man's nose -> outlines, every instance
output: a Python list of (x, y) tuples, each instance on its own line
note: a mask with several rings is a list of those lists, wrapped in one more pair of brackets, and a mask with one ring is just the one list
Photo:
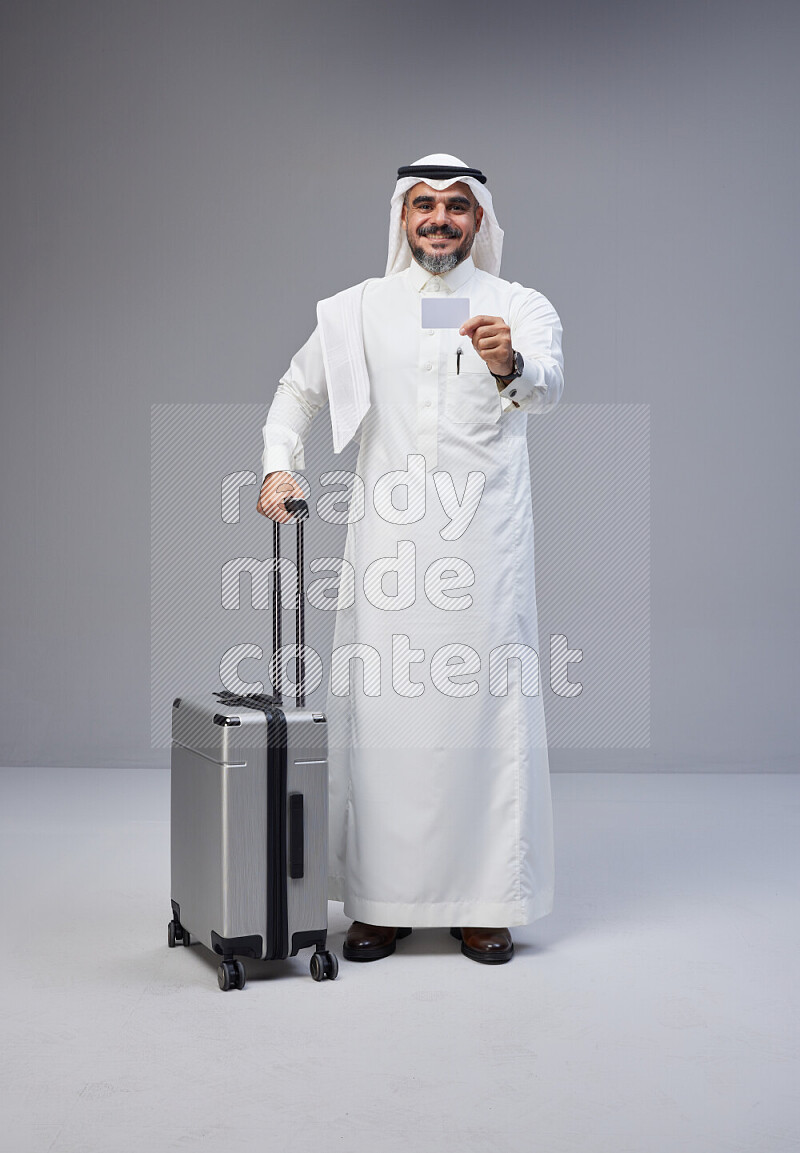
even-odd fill
[(438, 224), (446, 224), (448, 221), (448, 212), (447, 207), (444, 203), (440, 203), (434, 207), (433, 220)]

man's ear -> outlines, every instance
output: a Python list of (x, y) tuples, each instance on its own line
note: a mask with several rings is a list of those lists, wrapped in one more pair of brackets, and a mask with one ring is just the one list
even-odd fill
[(481, 224), (483, 217), (484, 211), (481, 205), (476, 206), (475, 219), (476, 222), (475, 227), (476, 234), (480, 230)]
[(400, 220), (402, 228), (407, 231), (407, 207), (404, 201), (401, 208), (401, 215)]

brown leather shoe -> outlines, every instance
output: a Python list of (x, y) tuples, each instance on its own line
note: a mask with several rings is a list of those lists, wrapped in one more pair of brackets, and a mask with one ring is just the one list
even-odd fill
[(464, 927), (462, 928), (451, 928), (450, 932), (453, 937), (462, 941), (461, 950), (464, 955), (478, 962), (486, 964), (500, 964), (511, 960), (513, 955), (513, 942), (508, 928), (486, 928)]
[(355, 920), (348, 930), (343, 946), (343, 956), (350, 961), (365, 962), (381, 959), (395, 952), (396, 940), (407, 936), (412, 932), (411, 928), (399, 928), (369, 925)]

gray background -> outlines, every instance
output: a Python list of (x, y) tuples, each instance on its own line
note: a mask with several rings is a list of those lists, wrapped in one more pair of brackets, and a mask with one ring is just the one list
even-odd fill
[[(649, 749), (553, 750), (552, 768), (796, 769), (797, 361), (798, 14), (790, 3), (482, 5), (430, 6), (221, 2), (27, 3), (0, 8), (0, 83), (2, 87), (2, 508), (2, 763), (8, 765), (167, 765), (167, 752), (150, 744), (149, 436), (151, 404), (206, 402), (267, 403), (291, 354), (308, 337), (315, 301), (384, 268), (388, 201), (396, 167), (430, 151), (450, 151), (487, 171), (507, 240), (503, 274), (544, 291), (565, 322), (566, 401), (648, 403), (652, 438), (652, 723)], [(258, 426), (243, 465), (256, 468), (261, 445)], [(177, 499), (192, 502), (192, 468)]]

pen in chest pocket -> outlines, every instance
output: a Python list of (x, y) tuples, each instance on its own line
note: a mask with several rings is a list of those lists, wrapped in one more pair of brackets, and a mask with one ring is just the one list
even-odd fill
[(460, 374), (460, 359), (462, 355), (462, 350), (459, 346), (456, 351), (456, 369), (457, 375)]

